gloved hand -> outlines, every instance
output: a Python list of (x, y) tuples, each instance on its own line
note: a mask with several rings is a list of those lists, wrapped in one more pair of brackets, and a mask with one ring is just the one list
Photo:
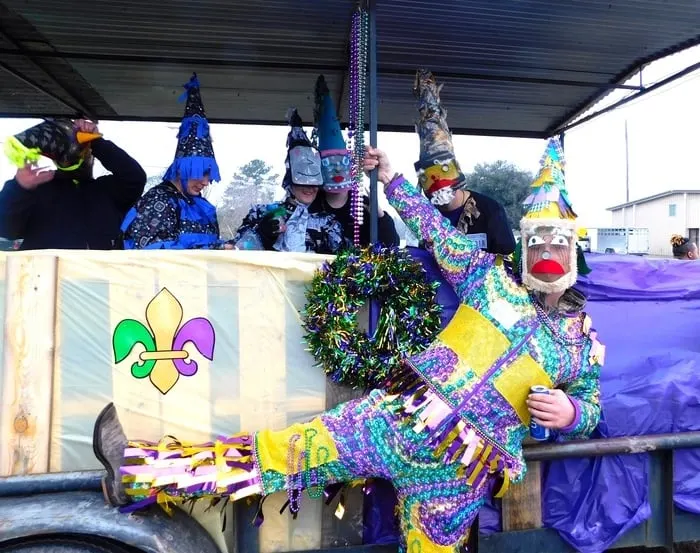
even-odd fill
[(266, 250), (271, 250), (276, 242), (279, 235), (282, 231), (280, 221), (273, 212), (263, 217), (258, 224), (257, 231)]

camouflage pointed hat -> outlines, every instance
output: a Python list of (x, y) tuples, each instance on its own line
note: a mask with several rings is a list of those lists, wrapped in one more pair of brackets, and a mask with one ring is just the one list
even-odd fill
[(414, 84), (414, 94), (418, 102), (419, 117), (416, 123), (416, 131), (420, 140), (419, 160), (415, 164), (419, 182), (426, 195), (434, 205), (443, 205), (449, 203), (454, 197), (455, 191), (466, 184), (466, 180), (455, 157), (451, 134), (447, 122), (447, 113), (440, 100), (440, 92), (443, 85), (437, 85), (432, 73), (424, 69), (418, 69)]

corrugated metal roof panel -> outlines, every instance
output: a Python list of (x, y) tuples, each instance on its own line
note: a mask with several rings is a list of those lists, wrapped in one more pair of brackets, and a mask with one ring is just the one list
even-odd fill
[[(253, 0), (249, 2), (169, 0), (151, 4), (135, 0), (85, 2), (78, 0), (2, 0), (0, 26), (65, 87), (72, 104), (82, 103), (101, 118), (178, 120), (183, 108), (174, 101), (192, 69), (200, 74), (207, 111), (214, 122), (283, 123), (287, 107), (295, 104), (308, 121), (311, 115), (316, 74), (325, 73), (346, 120), (347, 96), (340, 89), (346, 87), (347, 45), (351, 15), (356, 3), (351, 0)], [(377, 0), (380, 129), (410, 129), (415, 115), (411, 76), (418, 66), (430, 67), (446, 85), (443, 96), (454, 132), (534, 136), (544, 136), (587, 107), (641, 64), (700, 41), (700, 3), (696, 0), (500, 0)], [(8, 85), (0, 81), (0, 114), (42, 115), (49, 109), (68, 115), (71, 111), (50, 104), (38, 93), (29, 91), (21, 105), (4, 99)], [(11, 49), (0, 45), (2, 54)]]

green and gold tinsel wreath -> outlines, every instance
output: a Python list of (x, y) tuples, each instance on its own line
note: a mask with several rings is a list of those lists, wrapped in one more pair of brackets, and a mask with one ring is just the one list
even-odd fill
[[(439, 332), (441, 306), (435, 301), (439, 283), (428, 281), (423, 267), (404, 250), (375, 245), (358, 250), (352, 250), (339, 254), (333, 262), (324, 264), (316, 273), (306, 294), (308, 302), (303, 315), (307, 342), (317, 362), (333, 381), (357, 388), (368, 389), (380, 385), (399, 365), (401, 358), (423, 351)], [(369, 301), (375, 301), (381, 306), (374, 337), (358, 328), (357, 316), (360, 308)]]

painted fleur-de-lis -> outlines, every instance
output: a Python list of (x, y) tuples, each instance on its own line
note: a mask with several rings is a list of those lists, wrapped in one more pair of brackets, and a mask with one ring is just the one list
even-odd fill
[(131, 374), (136, 378), (141, 379), (149, 377), (152, 384), (163, 394), (167, 394), (177, 382), (180, 376), (192, 376), (198, 371), (198, 364), (184, 348), (188, 342), (194, 345), (201, 355), (209, 360), (213, 360), (215, 341), (215, 334), (212, 324), (205, 318), (200, 317), (188, 320), (181, 326), (183, 315), (182, 306), (167, 288), (163, 288), (149, 303), (146, 309), (146, 318), (148, 327), (139, 321), (132, 319), (127, 319), (120, 321), (114, 331), (112, 340), (115, 363), (120, 363), (126, 359), (137, 345), (141, 344), (145, 349), (139, 356), (139, 360), (131, 365)]

